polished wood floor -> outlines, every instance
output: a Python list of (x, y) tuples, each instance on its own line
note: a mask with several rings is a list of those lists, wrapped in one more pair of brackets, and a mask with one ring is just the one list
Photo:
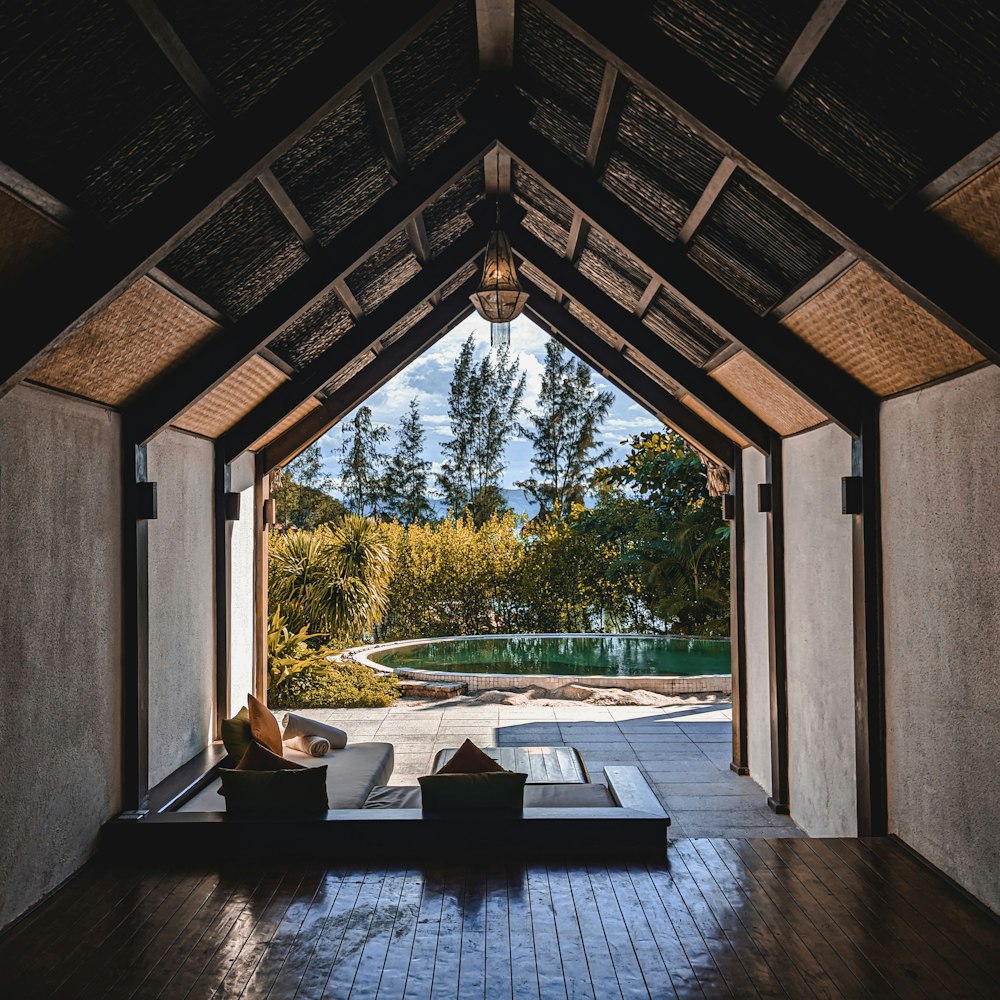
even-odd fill
[(0, 996), (14, 998), (204, 998), (489, 997), (524, 998), (597, 997), (1000, 997), (1000, 925), (889, 840), (679, 840), (662, 866), (565, 865), (342, 868), (295, 864), (221, 870), (91, 867), (0, 940)]

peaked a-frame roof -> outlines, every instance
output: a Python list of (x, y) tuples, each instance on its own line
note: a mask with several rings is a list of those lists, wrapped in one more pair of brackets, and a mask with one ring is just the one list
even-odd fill
[(126, 436), (139, 444), (167, 425), (214, 438), (228, 459), (251, 447), (273, 466), (315, 437), (465, 316), (496, 198), (531, 292), (531, 316), (718, 461), (727, 465), (737, 444), (768, 450), (773, 439), (831, 420), (856, 433), (882, 398), (1000, 358), (1000, 341), (991, 300), (1000, 252), (1000, 74), (1000, 13), (988, 3), (892, 0), (660, 0), (603, 7), (558, 0), (369, 3), (133, 1), (129, 4), (52, 2), (14, 11), (0, 33), (0, 133), (6, 137), (0, 174), (0, 263), (10, 337), (2, 354), (2, 392), (24, 378), (121, 409)]

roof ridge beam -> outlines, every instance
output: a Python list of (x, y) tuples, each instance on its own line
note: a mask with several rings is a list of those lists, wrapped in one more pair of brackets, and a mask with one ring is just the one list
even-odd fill
[(358, 89), (361, 84), (405, 47), (451, 5), (452, 0), (414, 0), (388, 18), (380, 6), (357, 5), (341, 32), (297, 65), (250, 109), (161, 185), (126, 218), (103, 237), (72, 248), (3, 297), (4, 321), (20, 333), (7, 349), (0, 370), (0, 396), (19, 382), (68, 336), (83, 326), (138, 278), (161, 261), (196, 228)]
[(390, 329), (432, 296), (462, 268), (481, 255), (488, 231), (483, 226), (477, 226), (462, 235), (448, 248), (376, 308), (361, 319), (293, 377), (275, 390), (221, 437), (220, 444), (226, 461), (231, 461), (271, 428), (372, 347)]
[(528, 279), (523, 279), (524, 286), (531, 296), (526, 311), (539, 319), (557, 339), (579, 355), (628, 395), (644, 406), (718, 464), (732, 469), (736, 445), (728, 436), (709, 424), (631, 362), (612, 346), (591, 331)]
[(685, 390), (690, 393), (736, 431), (765, 453), (769, 450), (774, 430), (698, 366), (665, 341), (542, 242), (521, 226), (511, 234), (515, 252), (540, 272), (562, 292), (615, 333)]
[(468, 299), (475, 288), (478, 279), (474, 276), (445, 298), (435, 309), (379, 354), (346, 383), (320, 403), (320, 407), (312, 411), (265, 446), (261, 453), (266, 471), (284, 465), (340, 421), (352, 410), (445, 335), (473, 311)]
[(663, 36), (655, 37), (647, 25), (617, 9), (610, 12), (601, 7), (562, 0), (536, 0), (545, 14), (602, 58), (615, 64), (634, 84), (665, 105), (683, 122), (826, 236), (852, 252), (914, 302), (995, 363), (1000, 363), (1000, 332), (996, 326), (994, 294), (1000, 271), (993, 261), (948, 228), (927, 217), (893, 214), (839, 169), (775, 121), (760, 118), (756, 107), (719, 79), (702, 63)]
[(125, 411), (124, 419), (131, 425), (136, 440), (145, 441), (183, 412), (262, 347), (267, 344), (360, 263), (397, 233), (415, 213), (422, 210), (481, 158), (494, 142), (491, 132), (467, 125), (349, 226), (321, 253), (304, 265), (222, 336), (217, 336), (177, 370), (156, 383)]
[(550, 143), (521, 122), (508, 120), (500, 124), (500, 141), (520, 163), (563, 200), (582, 212), (592, 224), (677, 294), (718, 331), (739, 344), (785, 382), (853, 435), (859, 430), (861, 416), (877, 397), (866, 387), (785, 328), (754, 313), (749, 307), (686, 257), (681, 249), (665, 242), (657, 232)]

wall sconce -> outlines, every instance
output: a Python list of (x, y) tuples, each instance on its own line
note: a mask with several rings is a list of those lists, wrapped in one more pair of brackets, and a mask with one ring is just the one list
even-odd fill
[(722, 494), (722, 515), (723, 519), (730, 521), (735, 519), (736, 511), (736, 499), (734, 495), (727, 493)]
[(157, 482), (137, 482), (135, 486), (136, 510), (136, 519), (140, 521), (157, 519), (158, 514), (157, 499)]
[(863, 513), (863, 479), (859, 476), (846, 476), (841, 478), (842, 492), (842, 513), (846, 515), (855, 515)]
[(239, 520), (240, 514), (240, 493), (236, 492), (225, 492), (223, 496), (224, 500), (225, 518), (228, 521), (235, 521)]
[(276, 524), (276, 501), (273, 499), (266, 499), (263, 504), (263, 523), (265, 527)]
[(758, 512), (771, 512), (773, 508), (773, 488), (771, 483), (762, 483), (758, 485)]

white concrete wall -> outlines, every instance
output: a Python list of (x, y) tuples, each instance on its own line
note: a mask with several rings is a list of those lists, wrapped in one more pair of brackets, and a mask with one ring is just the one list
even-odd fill
[(750, 774), (770, 795), (771, 787), (769, 671), (768, 605), (767, 586), (767, 515), (758, 511), (758, 484), (766, 481), (765, 457), (755, 450), (747, 447), (743, 452), (745, 520), (746, 529), (745, 550), (745, 607), (748, 751)]
[(160, 433), (148, 446), (148, 477), (158, 484), (158, 519), (149, 522), (150, 785), (155, 784), (208, 745), (211, 737), (215, 674), (215, 644), (213, 508), (213, 443), (184, 433), (170, 430)]
[(121, 549), (120, 441), (118, 417), (103, 408), (22, 385), (0, 399), (0, 744), (4, 751), (2, 821), (0, 825), (0, 928), (9, 923), (82, 866), (94, 848), (101, 824), (119, 811), (120, 731), (120, 583)]
[(1000, 370), (992, 367), (883, 403), (881, 420), (883, 463), (882, 475), (890, 830), (990, 906), (1000, 913), (1000, 588), (1000, 435)]
[(241, 495), (239, 520), (231, 523), (231, 628), (230, 635), (231, 693), (230, 716), (246, 704), (247, 694), (253, 691), (254, 667), (254, 534), (255, 518), (260, 515), (254, 510), (254, 491), (255, 459), (253, 454), (247, 453), (237, 459), (231, 466), (231, 489)]
[(785, 527), (786, 628), (790, 803), (792, 818), (811, 836), (853, 836), (857, 835), (851, 518), (841, 513), (841, 477), (851, 475), (851, 439), (847, 433), (831, 425), (784, 440), (783, 467)]

